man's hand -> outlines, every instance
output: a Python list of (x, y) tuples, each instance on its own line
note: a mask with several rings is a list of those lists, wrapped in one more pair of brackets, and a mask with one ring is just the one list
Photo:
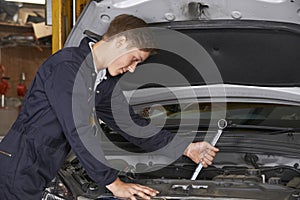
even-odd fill
[(144, 186), (138, 184), (126, 183), (117, 178), (114, 182), (109, 185), (105, 186), (113, 193), (114, 196), (118, 197), (127, 198), (131, 200), (136, 200), (135, 195), (136, 195), (142, 198), (143, 199), (151, 199), (150, 195), (151, 196), (155, 196), (159, 193), (158, 191), (148, 187)]
[(186, 149), (183, 154), (191, 159), (196, 163), (199, 164), (197, 163), (201, 162), (203, 167), (208, 167), (206, 166), (211, 165), (214, 158), (219, 149), (214, 147), (208, 143), (206, 142), (199, 142), (195, 143), (191, 143)]

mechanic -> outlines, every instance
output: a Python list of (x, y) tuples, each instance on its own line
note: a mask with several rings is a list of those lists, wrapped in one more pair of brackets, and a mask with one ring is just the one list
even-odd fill
[[(159, 133), (148, 137), (138, 138), (131, 135), (130, 129), (126, 129), (128, 119), (123, 119), (121, 124), (114, 119), (111, 104), (111, 100), (116, 100), (121, 117), (128, 108), (134, 122), (141, 126), (147, 125), (148, 122), (135, 114), (123, 95), (121, 89), (115, 86), (121, 74), (128, 71), (133, 72), (138, 64), (146, 60), (154, 49), (141, 48), (137, 41), (145, 41), (143, 34), (122, 35), (123, 32), (133, 29), (146, 27), (147, 25), (142, 19), (129, 15), (119, 15), (111, 23), (108, 30), (100, 41), (93, 41), (87, 38), (83, 39), (78, 47), (72, 47), (64, 48), (48, 58), (40, 67), (29, 89), (17, 119), (5, 137), (0, 144), (0, 200), (24, 199), (41, 200), (43, 190), (50, 181), (54, 178), (70, 150), (74, 152), (89, 175), (97, 184), (106, 186), (115, 196), (136, 199), (136, 195), (146, 200), (158, 194), (157, 190), (141, 185), (122, 182), (117, 176), (117, 171), (109, 167), (105, 161), (104, 153), (98, 143), (94, 143), (97, 130), (97, 119), (93, 118), (96, 109), (97, 116), (114, 128), (124, 137), (133, 143), (148, 151), (154, 151), (167, 145), (170, 141), (175, 140), (174, 145), (169, 150), (178, 149), (185, 155), (197, 163), (202, 162), (204, 167), (210, 165), (218, 149), (205, 142), (188, 143), (182, 138), (174, 138), (174, 134), (162, 129)], [(147, 126), (147, 130), (156, 132), (158, 128)], [(83, 139), (90, 141), (91, 148), (83, 143)], [(95, 102), (90, 100), (95, 98)]]

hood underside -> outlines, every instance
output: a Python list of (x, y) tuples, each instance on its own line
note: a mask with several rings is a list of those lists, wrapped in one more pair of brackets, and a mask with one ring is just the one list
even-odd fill
[[(164, 78), (164, 86), (183, 86), (182, 82), (172, 79), (166, 80), (167, 74), (162, 72), (162, 67), (157, 67), (157, 64), (168, 66), (176, 70), (187, 79), (190, 85), (216, 84), (220, 83), (262, 86), (278, 86), (289, 87), (300, 86), (300, 80), (298, 76), (300, 69), (300, 59), (298, 59), (300, 50), (300, 19), (299, 15), (300, 1), (272, 0), (240, 1), (236, 0), (216, 1), (212, 0), (208, 1), (199, 0), (191, 1), (180, 0), (175, 2), (168, 0), (159, 1), (147, 0), (140, 0), (110, 1), (104, 0), (102, 1), (91, 1), (82, 14), (68, 38), (65, 46), (77, 46), (82, 38), (87, 37), (100, 38), (106, 30), (111, 20), (119, 14), (132, 14), (143, 19), (153, 27), (165, 28), (178, 31), (186, 35), (203, 47), (221, 75), (221, 79), (207, 81), (202, 73), (198, 73), (203, 69), (209, 70), (210, 66), (204, 61), (195, 64), (173, 52), (165, 50), (159, 50), (158, 54), (149, 58), (143, 67), (136, 71), (143, 71), (150, 79), (147, 84), (139, 84), (145, 77), (138, 74), (129, 75), (122, 80), (123, 89), (131, 90), (137, 86), (141, 87), (158, 86), (159, 80)], [(181, 47), (189, 48), (184, 41), (175, 40), (169, 42)], [(198, 52), (191, 51), (192, 56), (201, 57)], [(95, 34), (87, 34), (87, 30)]]
[[(191, 21), (184, 22), (160, 24), (156, 24), (157, 26), (170, 28), (185, 34), (202, 46), (209, 55), (214, 64), (207, 65), (205, 60), (201, 61), (196, 65), (192, 65), (189, 61), (171, 52), (163, 50), (159, 50), (158, 54), (151, 57), (146, 61), (142, 68), (140, 66), (134, 74), (127, 74), (122, 79), (122, 85), (124, 89), (130, 89), (141, 85), (147, 78), (148, 84), (144, 87), (155, 86), (155, 83), (164, 83), (165, 86), (182, 86), (182, 82), (177, 79), (171, 79), (167, 72), (164, 73), (162, 65), (171, 67), (183, 76), (192, 85), (219, 84), (219, 83), (260, 86), (276, 86), (291, 87), (300, 86), (300, 80), (298, 76), (300, 72), (300, 61), (299, 57), (300, 47), (300, 25), (269, 22), (253, 21)], [(212, 68), (216, 66), (221, 76), (220, 80), (207, 81), (201, 71)], [(200, 52), (190, 52), (196, 57), (203, 57)], [(182, 41), (174, 41), (179, 46), (187, 45)]]

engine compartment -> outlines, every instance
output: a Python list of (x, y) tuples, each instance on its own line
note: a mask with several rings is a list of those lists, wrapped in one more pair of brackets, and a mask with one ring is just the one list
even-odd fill
[[(120, 169), (118, 175), (121, 180), (130, 183), (137, 183), (157, 189), (161, 193), (154, 199), (230, 199), (291, 200), (300, 200), (300, 163), (297, 144), (298, 138), (298, 134), (284, 133), (279, 135), (270, 133), (266, 131), (248, 130), (227, 130), (218, 143), (219, 151), (214, 160), (212, 165), (206, 168), (203, 168), (195, 181), (190, 180), (197, 165), (191, 161), (188, 157), (182, 156), (175, 161), (170, 163), (166, 162), (166, 157), (162, 156), (152, 157), (141, 154), (141, 158), (137, 158), (131, 155), (130, 152), (143, 152), (139, 147), (135, 146), (127, 141), (117, 133), (104, 124), (101, 124), (104, 134), (119, 147), (128, 150), (129, 155), (121, 155), (118, 153), (110, 150), (106, 151), (107, 159), (112, 167)], [(59, 171), (57, 177), (49, 184), (44, 193), (43, 200), (71, 200), (75, 199), (88, 200), (96, 199), (100, 200), (109, 199), (117, 199), (103, 186), (97, 185), (88, 175), (75, 155), (71, 153)], [(205, 131), (200, 131), (198, 135), (195, 137), (195, 141), (203, 141)], [(284, 144), (288, 141), (294, 141), (284, 148)], [(279, 143), (281, 143), (281, 147), (273, 148)], [(102, 149), (107, 149), (104, 141)], [(175, 132), (169, 126), (168, 131)], [(263, 142), (266, 136), (269, 142)], [(247, 137), (241, 137), (247, 134)]]
[[(240, 165), (221, 165), (216, 158), (216, 164), (203, 169), (195, 181), (189, 180), (191, 177), (196, 165), (183, 156), (173, 163), (163, 167), (159, 164), (143, 163), (137, 163), (135, 166), (129, 165), (119, 172), (119, 176), (123, 181), (142, 184), (156, 189), (161, 192), (156, 199), (204, 199), (210, 197), (221, 198), (263, 199), (291, 199), (296, 200), (300, 199), (300, 171), (297, 163), (293, 166), (286, 165), (262, 167), (254, 168), (250, 162), (255, 162), (255, 155), (244, 154), (244, 160), (250, 164)], [(75, 157), (65, 163), (58, 173), (58, 177), (51, 182), (44, 195), (45, 200), (49, 200), (45, 196), (53, 194), (58, 196), (51, 199), (83, 199), (83, 197), (87, 199), (113, 199), (112, 195), (105, 187), (101, 187), (91, 180), (77, 158)], [(125, 160), (120, 159), (113, 162), (126, 163)], [(145, 169), (150, 172), (138, 173), (138, 171), (145, 171)]]

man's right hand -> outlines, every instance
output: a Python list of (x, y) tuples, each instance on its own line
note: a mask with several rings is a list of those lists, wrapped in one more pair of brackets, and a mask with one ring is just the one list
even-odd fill
[(214, 158), (219, 149), (206, 142), (198, 142), (194, 143), (191, 143), (186, 149), (183, 154), (188, 157), (196, 163), (198, 164), (200, 161), (203, 166), (204, 167), (208, 167), (206, 166), (211, 165)]
[(151, 199), (151, 197), (155, 196), (159, 193), (158, 191), (148, 187), (142, 185), (129, 183), (126, 183), (117, 178), (114, 182), (109, 185), (106, 186), (106, 188), (110, 190), (113, 194), (113, 195), (117, 197), (128, 198), (131, 200), (136, 200), (135, 194), (137, 196), (138, 196), (143, 199)]

